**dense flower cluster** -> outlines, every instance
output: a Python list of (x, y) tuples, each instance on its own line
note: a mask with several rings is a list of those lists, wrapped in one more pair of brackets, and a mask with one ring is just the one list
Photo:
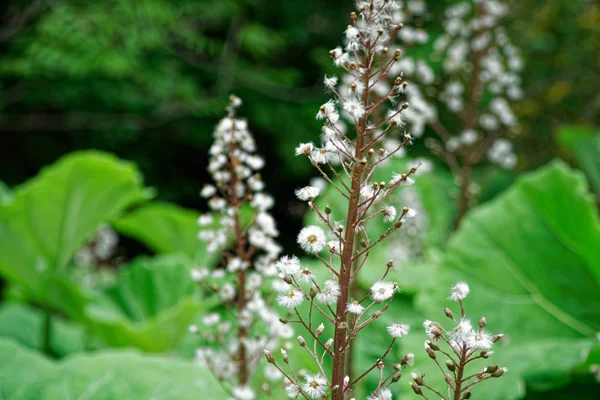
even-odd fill
[[(189, 327), (191, 331), (202, 335), (207, 345), (197, 350), (197, 358), (209, 366), (217, 378), (233, 384), (232, 394), (234, 399), (249, 400), (256, 398), (256, 393), (248, 385), (250, 376), (265, 348), (271, 348), (278, 342), (278, 338), (292, 338), (293, 329), (279, 321), (279, 315), (269, 306), (263, 289), (269, 280), (278, 274), (275, 263), (282, 250), (275, 240), (279, 234), (275, 221), (268, 211), (274, 204), (272, 197), (263, 192), (264, 185), (259, 172), (264, 165), (263, 159), (255, 154), (256, 146), (245, 120), (236, 118), (235, 113), (242, 100), (232, 95), (228, 109), (228, 115), (219, 122), (214, 133), (214, 142), (210, 150), (209, 171), (214, 179), (215, 185), (205, 185), (201, 191), (201, 196), (207, 198), (211, 213), (200, 216), (198, 222), (201, 227), (198, 235), (199, 239), (206, 242), (209, 251), (223, 253), (221, 265), (213, 270), (199, 268), (192, 271), (192, 279), (200, 285), (215, 293), (228, 311), (227, 316), (216, 313), (205, 316), (202, 325)], [(268, 365), (264, 375), (268, 380), (281, 380), (281, 374)]]
[[(510, 41), (505, 30), (501, 24), (509, 9), (501, 1), (491, 0), (487, 1), (473, 0), (454, 5), (445, 11), (444, 34), (437, 39), (434, 45), (435, 50), (444, 61), (443, 66), (450, 79), (445, 80), (439, 97), (449, 110), (457, 114), (464, 114), (464, 129), (459, 135), (446, 139), (445, 146), (450, 151), (457, 151), (461, 148), (479, 144), (491, 134), (500, 135), (516, 127), (517, 120), (511, 109), (511, 102), (521, 99), (523, 95), (520, 73), (523, 66), (523, 61), (518, 50)], [(486, 145), (489, 160), (505, 168), (513, 168), (516, 163), (516, 157), (512, 151), (510, 142), (487, 140), (491, 143)], [(483, 94), (490, 99), (480, 101)], [(472, 69), (466, 73), (460, 73), (467, 70), (467, 65)]]
[[(270, 352), (266, 353), (267, 360), (282, 372), (288, 380), (287, 393), (290, 398), (325, 399), (341, 400), (352, 391), (355, 384), (372, 372), (380, 375), (379, 384), (369, 399), (391, 399), (389, 386), (400, 378), (402, 368), (412, 364), (413, 356), (409, 355), (395, 362), (388, 360), (395, 342), (408, 334), (409, 326), (400, 320), (386, 327), (391, 340), (388, 349), (369, 365), (361, 366), (361, 373), (354, 377), (346, 364), (346, 357), (351, 353), (354, 340), (364, 329), (387, 311), (399, 289), (398, 284), (388, 279), (388, 273), (394, 266), (393, 260), (381, 266), (378, 276), (373, 264), (369, 268), (374, 281), (369, 293), (355, 293), (350, 290), (374, 247), (417, 215), (417, 211), (404, 205), (397, 206), (395, 193), (399, 188), (414, 185), (418, 164), (403, 173), (394, 173), (384, 179), (376, 173), (377, 167), (402, 151), (413, 139), (409, 133), (401, 133), (401, 139), (392, 140), (404, 124), (403, 117), (409, 108), (408, 103), (400, 103), (396, 100), (409, 87), (399, 72), (391, 86), (386, 81), (401, 59), (401, 50), (392, 46), (404, 27), (399, 21), (403, 11), (394, 0), (370, 0), (357, 2), (357, 12), (351, 14), (352, 22), (345, 31), (345, 44), (330, 51), (333, 63), (344, 71), (342, 81), (336, 76), (325, 76), (324, 87), (334, 97), (319, 108), (315, 118), (323, 122), (320, 144), (302, 142), (295, 150), (296, 156), (307, 158), (331, 188), (347, 201), (347, 206), (338, 208), (320, 207), (315, 200), (322, 194), (322, 188), (312, 185), (298, 189), (295, 196), (306, 202), (319, 222), (305, 227), (298, 233), (297, 242), (302, 251), (319, 259), (323, 266), (320, 270), (303, 266), (296, 257), (282, 256), (276, 265), (282, 281), (278, 303), (289, 310), (288, 322), (302, 325), (310, 336), (311, 346), (302, 335), (296, 339), (315, 361), (315, 370), (305, 374), (296, 373), (287, 354), (281, 356), (291, 373), (284, 369)], [(370, 221), (388, 226), (384, 234), (370, 238), (365, 225)], [(334, 366), (327, 372), (325, 358), (330, 358)], [(326, 331), (334, 333), (332, 338), (323, 337)], [(349, 130), (344, 121), (349, 121), (354, 126)], [(323, 323), (318, 325), (314, 320), (317, 315)]]
[[(438, 390), (430, 385), (423, 375), (413, 372), (411, 386), (415, 393), (427, 399), (423, 391), (429, 391), (443, 399), (470, 399), (472, 387), (486, 380), (500, 377), (507, 372), (507, 368), (491, 365), (468, 376), (465, 372), (472, 362), (489, 359), (493, 354), (493, 344), (502, 339), (502, 334), (493, 335), (486, 330), (487, 320), (485, 316), (480, 318), (475, 328), (466, 316), (463, 301), (470, 293), (470, 287), (464, 282), (460, 282), (451, 288), (449, 300), (458, 302), (460, 306), (460, 319), (456, 319), (453, 312), (448, 308), (444, 308), (444, 313), (454, 324), (452, 329), (446, 329), (438, 322), (427, 320), (422, 324), (428, 339), (424, 344), (425, 350), (430, 359), (436, 364), (443, 375), (447, 386), (446, 390)], [(440, 358), (446, 358), (445, 362), (441, 362)], [(442, 347), (448, 347), (447, 352)]]

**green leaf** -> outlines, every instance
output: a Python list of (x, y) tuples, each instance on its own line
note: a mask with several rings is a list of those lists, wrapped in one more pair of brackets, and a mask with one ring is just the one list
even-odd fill
[[(4, 304), (0, 310), (0, 337), (9, 338), (18, 342), (22, 345), (32, 349), (42, 349), (43, 311), (34, 309), (22, 304)], [(54, 317), (52, 321), (51, 340), (51, 348), (56, 355), (61, 356), (81, 351), (85, 348), (85, 334), (81, 327), (57, 317)]]
[(193, 259), (210, 265), (216, 256), (207, 252), (204, 243), (197, 238), (198, 229), (197, 220), (200, 214), (198, 212), (182, 208), (173, 204), (156, 202), (147, 204), (126, 215), (115, 222), (114, 227), (120, 233), (139, 240), (158, 253), (182, 253)]
[[(487, 316), (489, 329), (493, 332), (504, 332), (508, 341), (495, 345), (495, 354), (489, 362), (510, 368), (509, 372), (500, 379), (491, 380), (476, 388), (473, 394), (484, 393), (486, 399), (515, 399), (524, 395), (525, 381), (544, 384), (544, 390), (568, 383), (567, 373), (582, 360), (584, 351), (591, 347), (596, 333), (600, 330), (600, 248), (600, 222), (583, 176), (557, 161), (535, 172), (520, 178), (512, 188), (492, 201), (471, 211), (450, 243), (437, 274), (432, 277), (430, 290), (418, 294), (417, 305), (429, 319), (442, 314), (450, 286), (460, 279), (469, 282), (471, 293), (464, 303), (467, 314), (476, 321), (483, 315)], [(423, 354), (416, 367), (433, 380), (441, 375)], [(413, 344), (422, 342), (425, 335), (419, 332)]]
[(200, 304), (193, 299), (194, 285), (189, 274), (189, 260), (183, 256), (160, 256), (153, 258), (144, 258), (136, 259), (119, 273), (115, 284), (96, 296), (94, 300), (86, 309), (86, 324), (91, 331), (109, 345), (121, 347), (128, 346), (151, 352), (163, 352), (175, 348), (181, 337), (187, 330), (188, 326), (200, 310)]
[(561, 129), (558, 133), (558, 140), (564, 146), (573, 154), (579, 165), (586, 174), (595, 192), (600, 195), (600, 132), (592, 128), (579, 127), (575, 126), (568, 126)]
[(168, 399), (189, 400), (201, 398), (222, 399), (228, 397), (207, 369), (187, 362), (161, 357), (144, 355), (134, 351), (109, 351), (92, 354), (80, 354), (57, 363), (48, 360), (41, 355), (5, 339), (0, 339), (0, 398), (8, 400), (45, 400), (68, 399), (105, 400), (129, 400)]
[(0, 181), (0, 204), (4, 203), (8, 203), (11, 199), (12, 195), (10, 189), (4, 182)]
[(115, 218), (127, 207), (149, 197), (148, 192), (143, 187), (141, 176), (133, 164), (121, 161), (111, 155), (92, 151), (70, 154), (53, 165), (44, 169), (39, 175), (15, 190), (11, 202), (0, 205), (0, 274), (23, 287), (32, 299), (44, 303), (51, 302), (50, 297), (60, 295), (61, 287), (54, 286), (55, 281), (65, 281), (60, 275), (71, 261), (74, 254), (97, 229), (102, 224)]

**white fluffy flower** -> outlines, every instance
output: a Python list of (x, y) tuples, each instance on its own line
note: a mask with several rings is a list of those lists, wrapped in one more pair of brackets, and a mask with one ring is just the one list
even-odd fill
[(272, 381), (276, 381), (280, 380), (283, 376), (283, 375), (279, 369), (272, 365), (267, 365), (265, 368), (265, 376), (268, 380)]
[(464, 282), (459, 282), (454, 286), (452, 287), (451, 292), (449, 299), (453, 301), (459, 301), (465, 299), (469, 293), (470, 290), (468, 285)]
[(285, 391), (288, 397), (291, 398), (296, 398), (300, 393), (300, 388), (295, 384), (290, 384), (285, 387)]
[(251, 206), (261, 211), (265, 211), (269, 209), (274, 206), (274, 201), (272, 197), (266, 194), (262, 193), (259, 193), (255, 194), (251, 202)]
[(469, 349), (476, 350), (491, 350), (493, 343), (493, 339), (491, 335), (483, 330), (479, 330), (481, 331), (474, 332), (467, 337), (466, 343)]
[(314, 274), (307, 268), (303, 268), (298, 275), (298, 279), (301, 283), (308, 284), (306, 283), (311, 283), (314, 278)]
[(277, 270), (281, 273), (285, 275), (294, 275), (299, 274), (301, 266), (300, 262), (298, 258), (294, 256), (291, 257), (287, 256), (282, 256), (275, 264)]
[(319, 399), (323, 398), (326, 393), (327, 385), (327, 380), (320, 374), (307, 374), (305, 378), (306, 382), (302, 386), (302, 390), (312, 399)]
[(343, 251), (343, 243), (338, 240), (330, 240), (327, 244), (328, 249), (334, 254), (340, 255)]
[(206, 269), (197, 269), (195, 268), (191, 270), (190, 274), (193, 281), (197, 283), (201, 282), (209, 276), (209, 271)]
[(359, 315), (360, 314), (364, 311), (364, 307), (357, 302), (358, 301), (354, 301), (352, 302), (347, 304), (347, 312), (351, 314)]
[(350, 114), (353, 118), (358, 119), (362, 118), (365, 114), (365, 110), (362, 104), (359, 100), (352, 99), (348, 99), (350, 100), (345, 101), (343, 106), (344, 110)]
[(329, 142), (323, 147), (314, 149), (310, 156), (313, 161), (319, 164), (325, 164), (331, 161), (334, 157), (337, 149), (331, 145), (331, 142)]
[(407, 335), (409, 332), (409, 325), (405, 324), (392, 324), (387, 327), (387, 330), (390, 335), (395, 338), (400, 338)]
[(204, 198), (207, 198), (211, 197), (216, 194), (216, 189), (214, 186), (210, 185), (205, 185), (202, 189), (200, 193), (200, 196)]
[(336, 104), (333, 100), (329, 100), (329, 101), (321, 106), (317, 114), (316, 119), (326, 119), (333, 123), (338, 122), (339, 118), (339, 113), (338, 115)]
[(327, 280), (322, 289), (317, 295), (317, 300), (323, 303), (331, 305), (336, 303), (339, 296), (341, 292), (338, 282), (331, 280)]
[(458, 343), (465, 343), (473, 333), (473, 329), (470, 320), (466, 319), (461, 319), (460, 323), (454, 328), (451, 334), (451, 338)]
[(395, 221), (397, 215), (397, 211), (395, 207), (391, 205), (387, 205), (383, 207), (382, 207), (381, 211), (382, 211), (384, 218), (383, 217), (384, 222), (391, 222)]
[(304, 187), (296, 190), (295, 193), (299, 200), (306, 201), (307, 201), (311, 200), (315, 198), (319, 195), (320, 191), (318, 188), (311, 186), (306, 186)]
[(297, 290), (291, 290), (288, 292), (283, 294), (278, 297), (278, 305), (288, 308), (294, 308), (298, 307), (302, 303), (304, 299), (302, 293)]
[(203, 317), (202, 321), (204, 325), (208, 326), (212, 326), (217, 324), (220, 322), (221, 318), (220, 314), (215, 313), (211, 313)]
[(418, 216), (418, 211), (414, 210), (416, 209), (408, 208), (408, 211), (406, 213), (406, 217), (409, 218), (414, 218), (417, 214)]
[(213, 218), (211, 214), (204, 214), (200, 216), (199, 217), (197, 221), (197, 222), (199, 226), (204, 227), (212, 224), (213, 222)]
[(296, 147), (295, 151), (295, 155), (297, 156), (301, 155), (310, 156), (312, 152), (314, 147), (313, 143), (303, 143)]
[(338, 81), (338, 77), (334, 75), (329, 77), (327, 76), (324, 77), (324, 84), (327, 89), (332, 90), (337, 85)]
[(377, 391), (370, 396), (369, 396), (367, 400), (392, 400), (392, 394), (390, 390), (391, 389), (385, 388)]
[(226, 302), (232, 300), (235, 296), (236, 291), (233, 285), (229, 283), (224, 283), (218, 291), (219, 298), (223, 301)]
[(377, 302), (381, 302), (386, 300), (392, 297), (397, 286), (393, 283), (384, 281), (379, 281), (372, 285), (371, 289), (371, 293), (373, 300)]
[(320, 227), (312, 225), (307, 227), (303, 228), (298, 235), (297, 242), (301, 247), (305, 251), (309, 253), (317, 253), (323, 250), (325, 246), (325, 233)]
[(238, 400), (253, 400), (257, 397), (256, 396), (253, 390), (248, 386), (243, 385), (245, 386), (238, 386), (234, 388), (233, 389), (232, 393), (235, 399)]

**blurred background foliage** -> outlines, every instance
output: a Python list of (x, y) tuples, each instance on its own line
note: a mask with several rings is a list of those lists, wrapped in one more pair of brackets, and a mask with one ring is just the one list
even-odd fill
[[(190, 356), (194, 346), (184, 329), (212, 304), (210, 298), (195, 298), (188, 276), (194, 262), (213, 262), (195, 239), (197, 211), (207, 209), (197, 192), (209, 177), (206, 172), (208, 145), (231, 91), (244, 99), (243, 110), (267, 163), (264, 179), (276, 199), (275, 217), (280, 223), (285, 252), (296, 253), (295, 238), (307, 210), (293, 197), (293, 190), (315, 175), (309, 163), (293, 162), (293, 150), (298, 142), (314, 140), (321, 130), (313, 115), (326, 98), (321, 83), (324, 72), (334, 72), (327, 52), (340, 42), (352, 4), (347, 0), (139, 0), (110, 0), (95, 2), (80, 0), (6, 0), (0, 7), (0, 264), (5, 304), (0, 311), (0, 336), (12, 338), (0, 340), (0, 376), (11, 385), (0, 388), (7, 399), (55, 399), (60, 388), (68, 384), (74, 394), (87, 394), (94, 377), (105, 376), (100, 387), (111, 388), (105, 399), (134, 398), (120, 371), (105, 372), (108, 364), (138, 372), (139, 388), (166, 381), (162, 398), (196, 398), (195, 379), (208, 373), (149, 353)], [(488, 293), (474, 312), (492, 310), (503, 330), (528, 329), (507, 347), (504, 361), (515, 373), (495, 398), (539, 399), (596, 398), (597, 387), (587, 372), (590, 364), (600, 364), (597, 348), (584, 363), (578, 355), (592, 347), (593, 330), (598, 331), (597, 299), (576, 290), (598, 281), (598, 246), (600, 223), (582, 176), (559, 161), (523, 178), (517, 177), (559, 158), (583, 171), (597, 197), (600, 187), (600, 3), (589, 0), (509, 0), (508, 34), (524, 56), (524, 99), (512, 107), (520, 120), (520, 133), (514, 140), (519, 159), (516, 172), (481, 169), (482, 206), (467, 217), (463, 229), (451, 238), (452, 179), (440, 164), (414, 188), (428, 218), (423, 246), (412, 258), (412, 266), (397, 272), (405, 292), (397, 311), (418, 327), (425, 314), (440, 309), (445, 288), (457, 276), (474, 282), (474, 296)], [(514, 319), (503, 320), (496, 298), (504, 296), (494, 283), (512, 250), (518, 270), (554, 304), (570, 310), (566, 325), (549, 320), (542, 310), (513, 307)], [(106, 258), (107, 265), (81, 275), (71, 265), (81, 246), (94, 246), (94, 231), (108, 224), (120, 235), (118, 253)], [(428, 1), (429, 13), (420, 21), (435, 38), (447, 1)], [(557, 259), (567, 268), (576, 264), (578, 273), (545, 277), (547, 267)], [(39, 379), (32, 386), (10, 374), (32, 364)], [(420, 139), (410, 148), (410, 157), (430, 156)], [(75, 357), (56, 362), (43, 359), (34, 349), (50, 352), (57, 358), (76, 353)], [(136, 348), (141, 352), (109, 350), (99, 355), (83, 351), (116, 347)], [(478, 229), (488, 232), (491, 242), (473, 242), (469, 238), (482, 236)], [(206, 382), (214, 398), (225, 398), (213, 382)], [(512, 296), (531, 289), (519, 281)], [(51, 343), (42, 343), (44, 329), (52, 330)], [(383, 263), (395, 248), (374, 256)], [(430, 54), (431, 44), (418, 49), (420, 57)], [(421, 332), (408, 342), (420, 349)], [(572, 255), (561, 244), (580, 244)], [(388, 168), (398, 171), (407, 166), (400, 160)], [(556, 236), (554, 253), (544, 254)], [(50, 326), (47, 315), (61, 316)], [(570, 298), (556, 296), (567, 287)], [(75, 150), (101, 150), (70, 155)], [(142, 389), (135, 398), (149, 398)]]
[[(12, 186), (36, 174), (41, 167), (76, 149), (94, 148), (112, 152), (139, 165), (148, 183), (158, 189), (159, 198), (195, 208), (203, 207), (197, 195), (197, 184), (205, 179), (206, 153), (212, 130), (221, 113), (228, 94), (234, 91), (245, 100), (245, 112), (270, 168), (276, 168), (280, 173), (264, 177), (273, 192), (278, 192), (278, 216), (298, 222), (302, 212), (292, 203), (292, 189), (312, 173), (308, 165), (289, 163), (295, 143), (313, 138), (320, 128), (312, 116), (324, 97), (321, 85), (322, 73), (333, 70), (327, 52), (338, 42), (352, 4), (345, 0), (274, 1), (270, 0), (178, 0), (38, 1), (10, 0), (2, 5), (0, 39), (0, 125), (2, 148), (11, 155), (0, 158), (3, 181)], [(596, 74), (600, 64), (600, 5), (593, 1), (553, 0), (508, 1), (512, 11), (507, 26), (514, 44), (522, 49), (526, 64), (524, 75), (525, 99), (514, 107), (521, 121), (521, 135), (516, 139), (520, 169), (533, 169), (558, 155), (567, 156), (557, 145), (552, 135), (563, 124), (596, 125), (600, 122), (600, 80)], [(444, 7), (452, 1), (429, 3), (429, 12), (422, 23), (435, 38)], [(415, 154), (424, 153), (421, 140), (411, 149)], [(418, 50), (423, 56), (429, 53), (427, 45)]]

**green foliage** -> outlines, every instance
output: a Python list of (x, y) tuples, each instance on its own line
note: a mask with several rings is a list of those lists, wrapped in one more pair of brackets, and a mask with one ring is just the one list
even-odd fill
[(40, 400), (69, 399), (73, 398), (95, 400), (148, 399), (153, 398), (191, 400), (199, 397), (221, 399), (226, 397), (220, 386), (206, 369), (187, 362), (153, 356), (148, 356), (132, 351), (108, 351), (91, 355), (85, 354), (70, 357), (64, 361), (55, 363), (34, 352), (6, 339), (0, 339), (0, 397), (9, 400)]
[(187, 255), (192, 260), (201, 261), (207, 264), (211, 264), (215, 256), (206, 252), (206, 248), (197, 238), (198, 227), (197, 220), (200, 214), (195, 211), (185, 209), (169, 203), (149, 203), (121, 217), (112, 226), (120, 233), (133, 238), (145, 244), (154, 251), (158, 253), (179, 253)]
[(152, 259), (144, 258), (135, 260), (121, 271), (114, 285), (97, 294), (92, 302), (87, 305), (84, 323), (95, 335), (109, 345), (119, 347), (134, 347), (151, 352), (165, 352), (175, 347), (191, 322), (200, 310), (200, 305), (193, 299), (194, 285), (189, 276), (189, 259), (181, 256), (160, 256)]
[[(582, 354), (593, 345), (596, 332), (600, 329), (600, 299), (594, 294), (600, 291), (600, 222), (582, 175), (570, 169), (560, 162), (554, 162), (547, 167), (522, 178), (510, 189), (496, 199), (470, 212), (451, 241), (441, 265), (429, 288), (417, 296), (417, 308), (430, 319), (437, 315), (443, 317), (442, 308), (448, 304), (447, 296), (449, 287), (459, 280), (467, 281), (471, 287), (471, 294), (464, 303), (467, 314), (476, 321), (482, 314), (487, 316), (490, 331), (506, 333), (507, 340), (496, 345), (495, 354), (489, 362), (510, 368), (504, 377), (483, 385), (478, 391), (490, 399), (516, 399), (523, 395), (525, 378), (534, 388), (548, 390), (568, 382), (568, 372), (582, 361)], [(423, 354), (414, 367), (433, 381), (440, 374), (433, 363)], [(418, 327), (406, 342), (406, 350), (414, 348), (425, 339)]]
[(600, 196), (600, 130), (574, 126), (569, 126), (561, 129), (558, 133), (558, 141), (571, 152), (579, 165), (586, 174), (596, 194)]
[(0, 206), (0, 241), (3, 245), (0, 249), (0, 273), (12, 282), (23, 287), (31, 300), (77, 315), (82, 311), (71, 305), (74, 299), (84, 300), (85, 296), (70, 280), (65, 272), (74, 254), (101, 225), (117, 217), (130, 205), (148, 198), (149, 194), (143, 187), (140, 175), (134, 165), (118, 160), (112, 156), (96, 152), (83, 152), (67, 156), (56, 164), (43, 170), (39, 175), (14, 191), (12, 201)]
[[(0, 310), (0, 337), (12, 339), (27, 348), (41, 350), (42, 348), (42, 328), (44, 313), (21, 304), (3, 304)], [(51, 329), (51, 346), (55, 354), (60, 357), (73, 353), (79, 352), (84, 350), (86, 342), (85, 334), (82, 328), (71, 322), (56, 318), (53, 321)]]
[[(143, 188), (141, 176), (134, 166), (106, 154), (94, 152), (82, 152), (66, 157), (15, 191), (13, 200), (0, 208), (0, 236), (4, 246), (0, 250), (0, 271), (11, 283), (21, 288), (21, 299), (32, 301), (47, 309), (60, 312), (80, 323), (105, 345), (134, 347), (148, 351), (159, 352), (175, 348), (181, 336), (201, 308), (193, 298), (194, 286), (189, 276), (192, 257), (203, 257), (208, 264), (204, 248), (196, 239), (196, 213), (165, 204), (150, 204), (137, 209), (132, 215), (118, 219), (128, 207), (149, 197), (149, 192)], [(117, 218), (116, 225), (163, 253), (184, 253), (179, 255), (164, 255), (151, 259), (137, 259), (122, 268), (114, 285), (99, 291), (90, 291), (72, 278), (69, 269), (74, 254), (100, 226)], [(135, 229), (132, 224), (144, 230)], [(38, 342), (28, 343), (37, 346)]]

